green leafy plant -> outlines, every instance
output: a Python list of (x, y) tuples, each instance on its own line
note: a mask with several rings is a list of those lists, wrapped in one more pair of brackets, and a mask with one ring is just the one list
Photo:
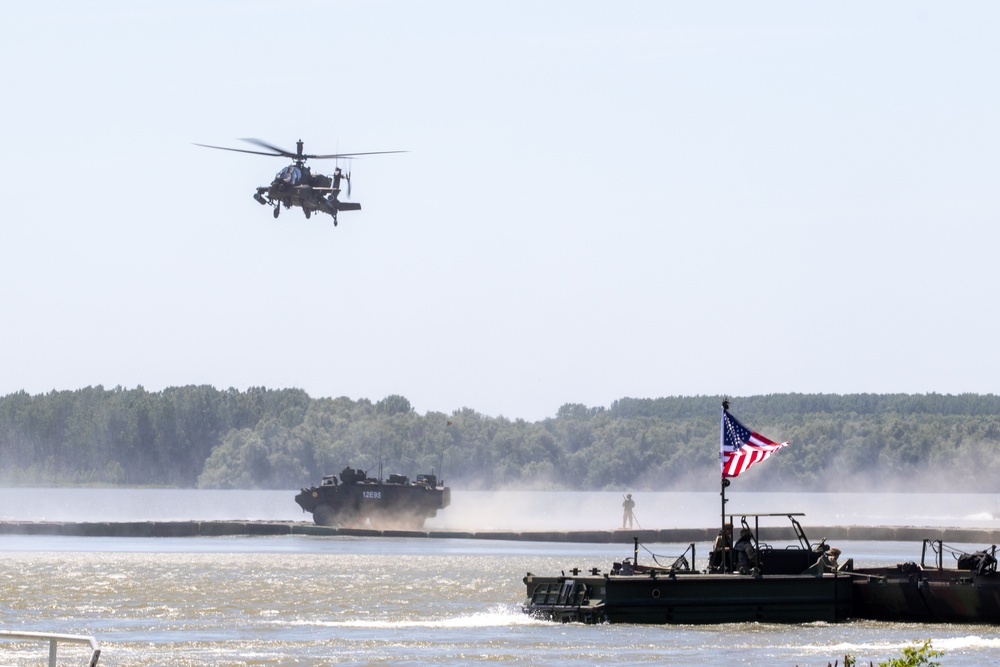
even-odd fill
[(926, 639), (921, 643), (915, 639), (913, 645), (904, 648), (901, 657), (878, 663), (878, 667), (939, 667), (941, 663), (931, 659), (941, 656), (943, 652), (933, 650), (930, 639)]

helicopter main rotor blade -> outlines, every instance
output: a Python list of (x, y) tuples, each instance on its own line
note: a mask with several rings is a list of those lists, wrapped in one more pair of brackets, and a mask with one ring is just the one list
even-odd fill
[(300, 154), (283, 149), (256, 138), (242, 138), (241, 140), (267, 149), (274, 152), (265, 152), (195, 143), (194, 145), (222, 150), (269, 156), (281, 156), (296, 160), (315, 159), (327, 159), (350, 158), (368, 155), (404, 153), (409, 151), (388, 151), (341, 153), (324, 155)]
[(241, 149), (208, 145), (197, 143), (193, 143), (193, 145), (215, 149), (254, 154), (269, 156), (281, 156), (284, 154), (278, 153), (264, 153), (264, 152)]
[(296, 153), (288, 151), (267, 143), (259, 139), (253, 138), (242, 138), (242, 140), (276, 152), (277, 154), (292, 158), (298, 157)]
[(378, 151), (376, 152), (365, 152), (345, 153), (341, 153), (326, 155), (305, 155), (302, 157), (307, 157), (311, 159), (327, 159), (348, 158), (367, 155), (385, 154), (404, 153), (409, 151)]

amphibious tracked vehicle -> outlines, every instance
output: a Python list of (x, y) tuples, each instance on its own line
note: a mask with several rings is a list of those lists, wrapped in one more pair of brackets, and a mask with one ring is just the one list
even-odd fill
[(422, 528), (425, 520), (450, 504), (450, 490), (433, 474), (419, 474), (413, 482), (405, 475), (392, 474), (386, 479), (368, 477), (364, 470), (347, 467), (338, 475), (324, 475), (320, 485), (302, 489), (295, 499), (304, 511), (312, 513), (315, 523), (319, 525), (353, 528), (389, 529), (416, 530)]

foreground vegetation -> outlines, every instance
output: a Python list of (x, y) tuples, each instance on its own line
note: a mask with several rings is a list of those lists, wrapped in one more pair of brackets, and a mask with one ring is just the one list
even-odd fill
[[(310, 397), (302, 390), (218, 390), (209, 386), (174, 387), (161, 391), (98, 387), (36, 395), (21, 392), (0, 397), (0, 483), (8, 485), (108, 484), (220, 488), (299, 488), (347, 466), (412, 474), (437, 470), (453, 487), (470, 488), (714, 490), (718, 484), (720, 397), (623, 398), (604, 408), (567, 403), (552, 417), (536, 422), (485, 416), (467, 407), (450, 413), (415, 413), (406, 397), (390, 396), (378, 401)], [(731, 399), (731, 411), (755, 431), (793, 444), (734, 482), (746, 490), (881, 490), (993, 492), (1000, 467), (1000, 397), (992, 395), (820, 395), (784, 394)]]
[[(940, 667), (941, 663), (932, 659), (942, 656), (943, 652), (934, 650), (930, 638), (922, 641), (914, 640), (909, 646), (905, 647), (899, 658), (893, 658), (877, 663), (877, 667)], [(843, 667), (861, 667), (862, 662), (858, 664), (856, 656), (849, 654), (844, 657)], [(839, 660), (829, 663), (826, 667), (837, 667)], [(868, 661), (868, 667), (874, 667), (874, 662)]]

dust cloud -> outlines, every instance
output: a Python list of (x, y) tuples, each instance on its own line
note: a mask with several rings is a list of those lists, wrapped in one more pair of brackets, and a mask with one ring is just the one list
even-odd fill
[[(805, 527), (845, 525), (1000, 528), (1000, 494), (938, 494), (806, 493), (784, 492), (776, 493), (742, 492), (729, 488), (725, 513), (737, 515), (744, 513), (804, 513), (800, 520)], [(451, 505), (425, 524), (428, 530), (499, 531), (621, 530), (623, 492), (465, 492), (453, 490)], [(633, 492), (635, 529), (710, 528), (721, 524), (721, 498), (719, 493), (697, 492)]]
[[(294, 501), (295, 491), (235, 491), (168, 489), (106, 489), (76, 488), (48, 489), (0, 488), (0, 520), (13, 521), (129, 522), (136, 521), (283, 521), (312, 522), (311, 514), (303, 513)], [(1000, 494), (918, 493), (844, 493), (746, 492), (734, 483), (727, 492), (726, 514), (757, 513), (804, 513), (803, 527), (849, 525), (977, 528), (1000, 529)], [(623, 492), (511, 491), (467, 491), (452, 488), (451, 505), (426, 521), (425, 530), (439, 531), (487, 532), (621, 530)], [(633, 492), (635, 529), (712, 528), (721, 523), (721, 499), (718, 492)]]

